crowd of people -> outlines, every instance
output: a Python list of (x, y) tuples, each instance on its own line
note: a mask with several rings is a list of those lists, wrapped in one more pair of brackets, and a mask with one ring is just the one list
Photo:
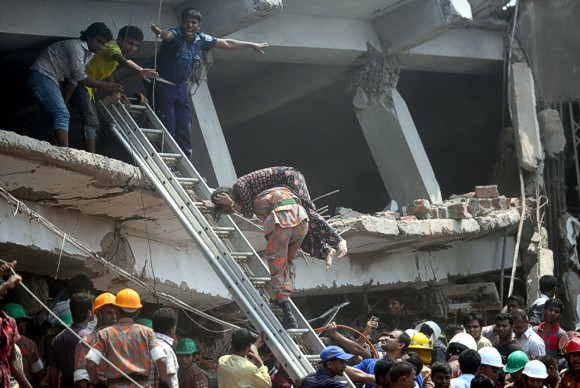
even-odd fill
[(91, 280), (85, 275), (77, 275), (69, 279), (62, 299), (53, 306), (43, 334), (31, 338), (27, 336), (32, 320), (22, 305), (14, 302), (2, 303), (7, 293), (18, 286), (22, 279), (14, 271), (16, 263), (5, 263), (0, 266), (0, 274), (8, 280), (0, 279), (0, 325), (0, 375), (1, 387), (50, 387), (54, 388), (83, 387), (209, 387), (209, 375), (196, 364), (198, 350), (195, 342), (192, 338), (176, 336), (177, 317), (175, 309), (163, 306), (156, 309), (150, 319), (137, 319), (143, 306), (139, 294), (131, 288), (121, 290), (115, 294), (108, 292), (97, 293)]
[[(12, 262), (0, 265), (0, 350), (0, 378), (3, 387), (198, 387), (272, 387), (277, 388), (344, 387), (344, 375), (360, 387), (420, 388), (575, 388), (580, 381), (580, 334), (575, 330), (565, 331), (559, 323), (564, 304), (554, 296), (558, 280), (551, 275), (540, 278), (541, 297), (526, 310), (523, 297), (511, 295), (504, 309), (495, 316), (494, 324), (485, 326), (482, 314), (475, 312), (458, 313), (456, 324), (447, 324), (444, 330), (433, 320), (422, 320), (406, 310), (406, 301), (401, 297), (390, 297), (384, 321), (371, 316), (362, 332), (355, 330), (357, 336), (341, 333), (336, 322), (325, 325), (321, 339), (325, 347), (320, 354), (320, 368), (298, 382), (292, 380), (280, 362), (272, 358), (261, 337), (244, 328), (233, 330), (231, 337), (231, 350), (219, 356), (211, 377), (200, 365), (199, 351), (194, 339), (177, 335), (177, 315), (173, 308), (158, 305), (149, 318), (139, 317), (142, 306), (140, 295), (129, 287), (116, 293), (96, 292), (92, 281), (83, 274), (70, 278), (59, 301), (52, 306), (45, 336), (27, 337), (30, 318), (21, 303), (3, 302), (7, 293), (18, 286), (21, 280)], [(263, 359), (265, 352), (271, 357)]]
[[(335, 379), (345, 374), (358, 385), (367, 387), (420, 388), (501, 388), (505, 387), (526, 388), (575, 388), (580, 382), (580, 327), (565, 332), (559, 322), (565, 305), (556, 297), (557, 278), (547, 275), (540, 278), (539, 284), (541, 295), (527, 310), (522, 296), (511, 295), (503, 311), (494, 316), (494, 324), (485, 326), (482, 314), (475, 312), (457, 313), (457, 324), (449, 324), (443, 332), (438, 324), (432, 321), (413, 321), (410, 314), (406, 313), (401, 298), (392, 298), (388, 305), (402, 308), (389, 309), (390, 315), (390, 330), (376, 333), (379, 326), (376, 319), (370, 319), (360, 338), (351, 338), (337, 332), (335, 322), (327, 327), (325, 341), (327, 346), (320, 355), (322, 367), (302, 380), (301, 387), (340, 387), (345, 385)], [(368, 339), (375, 339), (370, 347)]]

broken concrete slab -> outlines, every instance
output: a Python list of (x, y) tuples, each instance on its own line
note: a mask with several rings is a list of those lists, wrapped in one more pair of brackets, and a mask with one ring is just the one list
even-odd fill
[(541, 138), (545, 151), (550, 157), (554, 157), (563, 152), (566, 144), (566, 138), (559, 112), (553, 109), (544, 109), (538, 113), (538, 120), (541, 134)]
[(519, 210), (515, 208), (505, 210), (495, 211), (482, 217), (474, 217), (467, 213), (465, 204), (461, 204), (470, 218), (458, 219), (431, 219), (427, 220), (405, 219), (395, 220), (367, 215), (343, 220), (332, 221), (331, 223), (349, 243), (349, 255), (382, 251), (396, 251), (402, 249), (413, 249), (446, 243), (494, 234), (513, 233), (517, 227), (520, 217)]
[(510, 86), (509, 91), (509, 107), (515, 132), (516, 148), (519, 163), (520, 167), (528, 171), (536, 171), (544, 157), (539, 130), (539, 126), (536, 111), (536, 96), (533, 75), (528, 65), (524, 63), (514, 63), (511, 67), (509, 82)]
[(374, 20), (374, 26), (381, 39), (382, 48), (393, 53), (400, 53), (436, 37), (454, 28), (465, 26), (472, 20), (471, 7), (467, 0), (417, 0), (404, 2), (394, 10)]

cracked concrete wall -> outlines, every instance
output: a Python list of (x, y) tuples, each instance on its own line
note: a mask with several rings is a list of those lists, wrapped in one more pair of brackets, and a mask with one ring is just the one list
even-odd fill
[[(157, 240), (144, 232), (128, 227), (121, 227), (114, 220), (90, 216), (74, 211), (45, 206), (34, 203), (26, 203), (27, 206), (47, 219), (66, 234), (77, 239), (91, 250), (100, 254), (115, 264), (143, 280), (148, 284), (182, 299), (195, 306), (206, 309), (229, 302), (229, 294), (194, 243)], [(115, 292), (131, 284), (109, 272), (101, 265), (87, 258), (84, 252), (67, 243), (63, 244), (63, 240), (46, 228), (20, 213), (14, 216), (15, 208), (10, 206), (4, 201), (0, 201), (0, 249), (4, 260), (18, 260), (18, 271), (50, 276), (66, 279), (78, 273), (85, 273), (93, 278), (97, 288)]]

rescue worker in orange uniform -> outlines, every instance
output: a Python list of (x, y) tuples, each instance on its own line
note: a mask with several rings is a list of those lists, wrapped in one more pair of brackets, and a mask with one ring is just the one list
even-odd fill
[(109, 366), (105, 368), (105, 378), (110, 388), (123, 388), (133, 385), (127, 376), (144, 387), (150, 387), (149, 379), (155, 363), (158, 369), (160, 382), (160, 387), (166, 387), (168, 382), (165, 351), (160, 346), (153, 330), (147, 327), (135, 323), (133, 319), (137, 317), (142, 306), (139, 294), (133, 289), (127, 288), (118, 292), (114, 303), (119, 319), (116, 323), (99, 331), (96, 335), (94, 346), (86, 355), (86, 367), (92, 384), (97, 384), (99, 380), (97, 373), (97, 366), (106, 358), (123, 373)]

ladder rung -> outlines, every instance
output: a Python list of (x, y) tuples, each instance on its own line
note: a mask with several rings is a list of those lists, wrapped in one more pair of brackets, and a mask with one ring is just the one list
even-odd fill
[(253, 253), (251, 252), (231, 252), (230, 255), (235, 258), (249, 258), (253, 256)]
[(176, 153), (158, 153), (159, 157), (163, 159), (180, 159), (182, 156), (182, 154)]
[(160, 129), (156, 129), (140, 128), (141, 132), (147, 135), (162, 135), (163, 131)]
[(302, 335), (307, 334), (311, 331), (308, 329), (287, 329), (286, 332), (292, 335)]
[(146, 110), (146, 106), (144, 105), (131, 105), (126, 108), (129, 110), (140, 111), (144, 111)]
[(217, 234), (224, 235), (228, 235), (235, 231), (235, 228), (233, 227), (213, 227), (213, 231)]
[(198, 183), (199, 183), (199, 179), (197, 178), (182, 177), (178, 177), (177, 176), (176, 181), (183, 185), (194, 185)]
[(320, 361), (321, 359), (319, 355), (305, 355), (304, 357), (309, 360), (314, 361)]
[(254, 255), (250, 252), (232, 252), (231, 255), (235, 261), (239, 263), (240, 264), (245, 264), (249, 263), (251, 258)]
[(269, 277), (250, 277), (249, 279), (252, 283), (257, 284), (265, 284), (271, 281), (271, 278)]

